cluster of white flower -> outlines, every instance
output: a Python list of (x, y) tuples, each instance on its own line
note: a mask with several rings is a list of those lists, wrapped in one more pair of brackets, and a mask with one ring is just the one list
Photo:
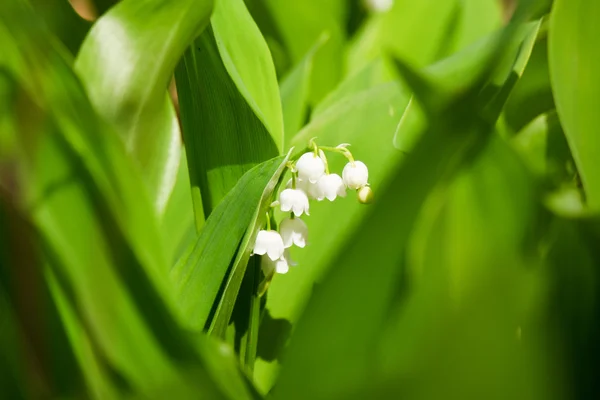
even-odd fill
[[(285, 189), (280, 192), (278, 201), (273, 203), (274, 207), (279, 206), (282, 212), (290, 212), (290, 217), (283, 219), (279, 225), (279, 232), (271, 229), (270, 215), (267, 216), (267, 229), (259, 231), (255, 242), (253, 254), (262, 255), (261, 264), (265, 276), (270, 277), (276, 272), (283, 274), (287, 273), (290, 266), (297, 265), (290, 258), (289, 249), (293, 244), (303, 249), (307, 243), (308, 227), (300, 217), (304, 214), (309, 215), (309, 199), (321, 201), (326, 198), (330, 201), (334, 201), (338, 197), (345, 197), (347, 189), (357, 190), (358, 200), (362, 203), (370, 203), (372, 199), (372, 192), (368, 184), (368, 168), (362, 161), (355, 161), (346, 144), (333, 147), (317, 146), (312, 138), (308, 145), (312, 150), (301, 155), (297, 161), (288, 163), (288, 167), (292, 175), (291, 179), (287, 182)], [(324, 151), (339, 153), (346, 157), (348, 161), (342, 172), (342, 176), (329, 172), (328, 163)]]

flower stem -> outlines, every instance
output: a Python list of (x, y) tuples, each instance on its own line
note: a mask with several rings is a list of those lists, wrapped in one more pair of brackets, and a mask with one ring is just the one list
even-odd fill
[(270, 213), (269, 210), (266, 214), (267, 224), (267, 230), (271, 230), (271, 222)]
[(319, 148), (322, 150), (328, 151), (344, 155), (349, 161), (353, 166), (354, 164), (354, 159), (351, 152), (346, 148), (344, 147), (338, 147), (320, 146)]
[(328, 176), (330, 173), (327, 158), (322, 150), (323, 149), (319, 149), (319, 155), (323, 161), (325, 166), (325, 171)]
[(293, 172), (292, 173), (292, 189), (296, 189), (296, 185), (297, 173)]

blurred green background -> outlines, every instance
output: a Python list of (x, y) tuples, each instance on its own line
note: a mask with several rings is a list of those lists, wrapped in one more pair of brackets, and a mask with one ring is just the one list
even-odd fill
[[(8, 399), (165, 399), (595, 399), (600, 397), (600, 298), (600, 23), (600, 2), (591, 0), (1, 0), (0, 5), (0, 397)], [(321, 146), (349, 143), (354, 157), (367, 165), (375, 202), (361, 205), (352, 190), (344, 199), (311, 203), (308, 246), (291, 252), (298, 265), (269, 281), (251, 247), (281, 184), (287, 182), (286, 163), (297, 158), (314, 137)], [(341, 173), (345, 159), (331, 156), (330, 169)]]

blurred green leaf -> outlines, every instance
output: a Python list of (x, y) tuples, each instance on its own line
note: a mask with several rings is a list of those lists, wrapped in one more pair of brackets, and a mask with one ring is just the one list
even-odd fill
[(598, 45), (600, 34), (600, 3), (578, 0), (555, 0), (551, 16), (549, 32), (549, 56), (550, 76), (558, 114), (564, 129), (585, 190), (587, 205), (594, 210), (600, 209), (600, 169), (597, 164), (597, 156), (600, 151), (600, 137), (597, 133), (600, 122), (600, 95), (600, 76), (597, 72), (600, 68), (600, 51)]
[(103, 15), (105, 13), (112, 7), (116, 4), (120, 2), (120, 0), (91, 0), (95, 7), (95, 10), (99, 16)]
[(350, 97), (361, 91), (365, 91), (381, 84), (389, 82), (394, 80), (395, 76), (391, 68), (387, 59), (381, 57), (366, 65), (364, 68), (353, 75), (345, 79), (316, 106), (312, 114), (313, 119), (317, 117), (321, 113), (342, 100)]
[(245, 270), (250, 251), (249, 245), (256, 234), (259, 223), (265, 217), (259, 213), (264, 210), (266, 202), (269, 198), (285, 167), (286, 158), (281, 156), (256, 166), (248, 171), (215, 209), (204, 225), (194, 245), (189, 248), (171, 271), (171, 279), (178, 297), (178, 302), (185, 319), (186, 326), (190, 329), (197, 330), (208, 329), (212, 320), (217, 327), (215, 333), (221, 336), (228, 323)]
[(316, 52), (328, 41), (328, 37), (325, 35), (320, 37), (316, 44), (312, 47), (302, 60), (282, 79), (280, 86), (281, 99), (284, 121), (284, 134), (285, 138), (284, 143), (287, 147), (294, 136), (304, 124), (308, 110), (310, 85), (313, 67), (313, 63)]
[(556, 188), (564, 184), (576, 184), (576, 179), (573, 160), (556, 112), (552, 111), (541, 115), (520, 131), (511, 141), (514, 147), (524, 159), (530, 170), (539, 176), (547, 178), (552, 188)]
[(70, 2), (62, 0), (29, 0), (35, 12), (41, 16), (48, 28), (67, 48), (73, 55), (76, 55), (81, 45), (91, 26), (90, 22), (86, 21), (77, 14), (70, 3)]
[(283, 144), (283, 122), (277, 84), (271, 59), (263, 38), (240, 0), (220, 0), (213, 14), (211, 25), (186, 52), (176, 71), (176, 76), (184, 138), (187, 153), (197, 230), (201, 228), (204, 220), (235, 185), (242, 175), (254, 166), (279, 154)]
[(445, 47), (449, 46), (452, 39), (457, 18), (459, 18), (461, 6), (457, 0), (430, 0), (418, 2), (407, 0), (394, 1), (394, 7), (387, 13), (383, 15), (382, 24), (382, 32), (380, 39), (391, 54), (400, 59), (412, 65), (422, 67), (440, 58)]
[[(538, 262), (530, 260), (528, 244), (531, 228), (535, 224), (537, 195), (533, 180), (515, 154), (498, 136), (494, 136), (480, 155), (451, 182), (434, 190), (423, 206), (407, 248), (408, 262), (398, 268), (406, 268), (397, 284), (396, 303), (392, 308), (389, 324), (378, 347), (382, 366), (376, 374), (372, 374), (373, 383), (367, 387), (377, 395), (393, 392), (396, 397), (422, 399), (443, 397), (454, 398), (497, 398), (545, 399), (555, 391), (550, 382), (554, 354), (546, 351), (542, 329), (537, 322), (541, 312), (540, 299), (545, 292), (545, 277)], [(411, 373), (416, 373), (414, 380), (401, 379)]]
[(501, 28), (502, 24), (502, 5), (500, 1), (496, 0), (464, 0), (459, 2), (460, 11), (459, 12), (453, 34), (453, 42), (449, 47), (447, 54), (451, 54), (464, 48), (472, 44), (481, 38)]
[(141, 3), (134, 0), (123, 0), (97, 21), (83, 44), (76, 61), (75, 67), (84, 83), (95, 108), (122, 136), (128, 150), (139, 164), (144, 174), (158, 215), (162, 215), (174, 185), (180, 159), (181, 143), (179, 127), (173, 106), (166, 91), (174, 69), (185, 49), (199, 32), (207, 25), (213, 2), (208, 0), (199, 2), (190, 0), (169, 1), (154, 0)]
[[(488, 104), (488, 112), (498, 115), (515, 84), (522, 75), (532, 50), (542, 21), (536, 21), (528, 24), (519, 29), (508, 45), (488, 82), (488, 87), (481, 92), (481, 102)], [(432, 98), (443, 98), (452, 93), (460, 92), (471, 83), (474, 77), (478, 76), (489, 63), (493, 52), (502, 36), (498, 34), (493, 34), (460, 52), (425, 69), (425, 74), (433, 83), (439, 93)], [(428, 123), (428, 118), (418, 101), (411, 100), (399, 123), (394, 139), (394, 145), (403, 151), (410, 151)]]
[(550, 81), (548, 66), (547, 45), (548, 47), (547, 37), (543, 36), (537, 40), (526, 68), (522, 76), (516, 84), (506, 104), (504, 111), (505, 119), (507, 124), (513, 132), (517, 132), (522, 129), (536, 117), (543, 113), (549, 112), (555, 108)]
[(328, 35), (329, 39), (315, 55), (309, 95), (311, 104), (314, 104), (324, 97), (339, 81), (342, 75), (342, 66), (343, 46), (345, 41), (344, 24), (343, 20), (346, 10), (346, 2), (342, 0), (307, 0), (292, 2), (285, 0), (266, 0), (265, 2), (280, 35), (291, 57), (292, 65), (296, 65), (301, 61), (323, 34)]

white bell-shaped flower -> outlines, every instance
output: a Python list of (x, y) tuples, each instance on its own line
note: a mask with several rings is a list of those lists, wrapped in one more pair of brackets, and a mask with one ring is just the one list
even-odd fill
[(335, 200), (336, 196), (345, 197), (346, 195), (346, 188), (344, 184), (343, 179), (337, 174), (326, 174), (321, 177), (317, 183), (318, 190), (321, 196), (318, 200), (321, 201), (324, 197), (331, 201)]
[[(304, 191), (307, 195), (309, 199), (313, 199), (316, 200), (324, 198), (318, 188), (317, 183), (311, 183), (307, 181), (297, 178), (296, 181), (296, 188)], [(292, 179), (289, 179), (286, 185), (286, 188), (292, 188)]]
[(367, 167), (363, 162), (359, 161), (355, 161), (353, 162), (349, 162), (344, 168), (342, 174), (344, 184), (350, 189), (358, 189), (368, 184), (368, 171)]
[(253, 254), (264, 255), (266, 254), (270, 259), (274, 261), (281, 258), (284, 252), (284, 248), (283, 241), (281, 235), (277, 231), (269, 230), (262, 230), (258, 232), (258, 233), (254, 247)]
[(298, 175), (300, 179), (313, 183), (316, 183), (321, 176), (325, 173), (325, 165), (323, 160), (317, 155), (313, 152), (307, 152), (300, 157), (296, 163), (296, 168), (298, 171)]
[(304, 213), (309, 215), (309, 201), (307, 195), (303, 190), (297, 188), (295, 189), (286, 189), (281, 192), (279, 198), (280, 205), (281, 211), (286, 212), (293, 211), (294, 215), (298, 217)]
[(282, 237), (285, 248), (289, 248), (294, 244), (300, 248), (304, 248), (306, 244), (308, 233), (308, 228), (305, 222), (299, 218), (286, 218), (281, 221), (279, 226), (279, 230)]
[(269, 277), (275, 273), (284, 274), (289, 271), (289, 267), (297, 265), (298, 264), (291, 259), (289, 249), (285, 249), (284, 253), (280, 258), (276, 260), (272, 260), (268, 257), (263, 256), (261, 259), (261, 267), (263, 272), (265, 276)]

